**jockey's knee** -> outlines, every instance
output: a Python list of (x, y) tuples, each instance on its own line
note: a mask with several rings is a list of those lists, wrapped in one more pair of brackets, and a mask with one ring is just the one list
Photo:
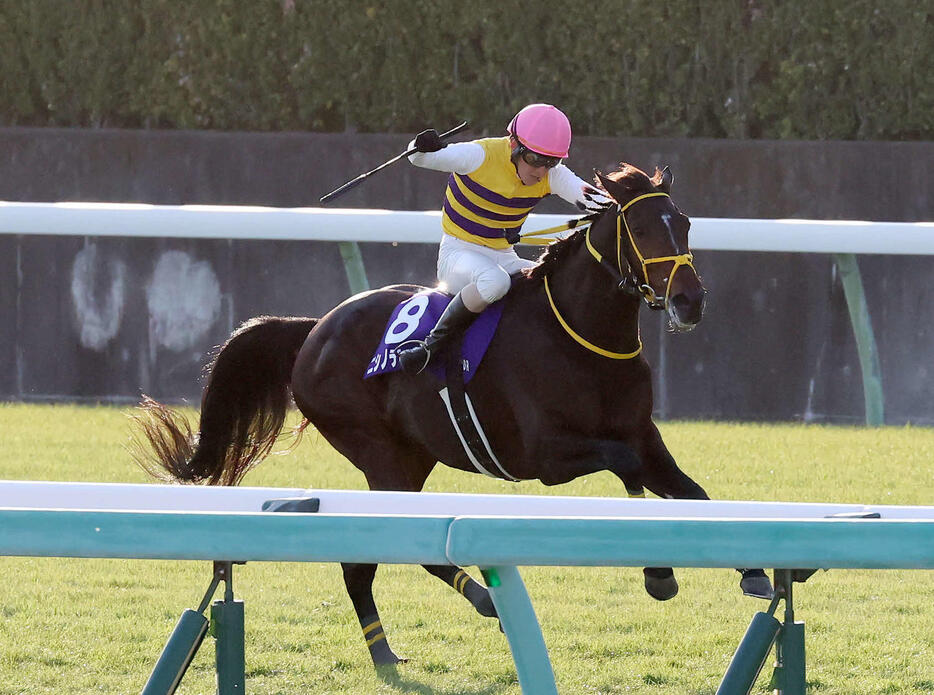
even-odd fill
[(485, 309), (489, 304), (479, 293), (476, 283), (470, 283), (463, 288), (460, 292), (461, 298), (465, 306), (471, 311), (475, 313), (479, 313)]
[(483, 301), (489, 304), (501, 299), (509, 291), (511, 284), (511, 279), (509, 275), (503, 268), (498, 266), (485, 271), (477, 278), (476, 282), (477, 290)]

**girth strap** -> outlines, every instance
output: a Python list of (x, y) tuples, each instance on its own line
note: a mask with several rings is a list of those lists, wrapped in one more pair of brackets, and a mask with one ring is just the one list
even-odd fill
[(448, 357), (445, 373), (447, 385), (439, 391), (439, 395), (444, 403), (455, 431), (468, 458), (477, 471), (493, 478), (500, 478), (515, 482), (519, 480), (508, 473), (497, 459), (479, 422), (470, 399), (464, 388), (464, 375), (461, 354), (461, 340), (455, 340), (448, 347)]

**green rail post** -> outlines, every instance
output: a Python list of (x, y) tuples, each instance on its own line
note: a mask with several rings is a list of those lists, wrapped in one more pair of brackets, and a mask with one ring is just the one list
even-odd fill
[(195, 654), (202, 643), (208, 628), (208, 619), (199, 612), (187, 608), (181, 616), (147, 682), (142, 691), (142, 695), (174, 695)]
[(805, 623), (794, 621), (793, 592), (793, 574), (791, 570), (775, 570), (775, 590), (783, 594), (785, 605), (783, 624), (776, 639), (776, 662), (771, 685), (777, 695), (806, 695), (805, 632)]
[(234, 599), (232, 584), (232, 562), (216, 563), (221, 566), (221, 575), (225, 582), (225, 599), (216, 601), (211, 605), (211, 630), (215, 640), (215, 654), (218, 695), (242, 695), (245, 691), (245, 644), (244, 603)]
[(357, 242), (339, 242), (339, 246), (345, 269), (351, 293), (353, 295), (370, 289), (360, 249)]
[(215, 562), (212, 580), (197, 610), (186, 609), (179, 620), (168, 641), (143, 690), (141, 695), (174, 695), (182, 679), (209, 629), (209, 621), (203, 614), (220, 581), (226, 576), (222, 563)]
[(768, 611), (756, 613), (739, 645), (717, 690), (715, 695), (749, 695), (765, 663), (781, 627), (780, 621), (773, 616), (780, 596), (777, 592)]
[(880, 363), (858, 263), (855, 254), (838, 253), (834, 255), (839, 270), (854, 334), (856, 340), (861, 368), (864, 393), (866, 425), (879, 426), (884, 425), (884, 401)]
[(524, 695), (557, 695), (553, 671), (540, 627), (529, 597), (517, 568), (513, 566), (498, 566), (480, 569), (491, 596), (512, 653), (521, 690)]

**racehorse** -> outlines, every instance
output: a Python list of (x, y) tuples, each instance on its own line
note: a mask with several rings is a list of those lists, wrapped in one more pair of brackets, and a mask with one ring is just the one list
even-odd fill
[[(669, 197), (673, 178), (668, 168), (651, 176), (625, 163), (619, 170), (595, 179), (616, 203), (567, 238), (551, 243), (536, 265), (516, 276), (503, 304), (501, 321), (481, 365), (467, 388), (490, 445), (509, 477), (557, 485), (605, 469), (621, 479), (630, 496), (644, 496), (644, 488), (663, 498), (709, 499), (704, 489), (678, 468), (652, 419), (653, 403), (650, 368), (641, 353), (638, 318), (641, 302), (666, 313), (672, 331), (690, 331), (702, 318), (706, 292), (694, 267), (688, 244), (689, 220)], [(354, 295), (320, 318), (256, 317), (237, 328), (209, 365), (197, 435), (174, 412), (146, 397), (138, 419), (151, 446), (148, 460), (138, 461), (151, 473), (175, 481), (233, 485), (269, 453), (279, 434), (291, 401), (336, 450), (362, 471), (372, 490), (419, 491), (437, 462), (465, 471), (476, 471), (439, 402), (438, 382), (427, 371), (413, 376), (402, 372), (362, 378), (394, 307), (425, 288), (399, 285)], [(375, 665), (400, 662), (386, 640), (371, 589), (377, 565), (342, 564), (344, 580)], [(487, 590), (457, 566), (426, 566), (427, 570), (463, 594), (482, 616), (497, 616)], [(671, 568), (645, 568), (645, 590), (660, 601), (676, 595), (678, 587)], [(762, 570), (741, 570), (744, 593), (768, 597), (773, 590)]]

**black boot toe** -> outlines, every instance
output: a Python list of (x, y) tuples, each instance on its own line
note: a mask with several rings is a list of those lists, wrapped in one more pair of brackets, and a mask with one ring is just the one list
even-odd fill
[(407, 373), (414, 374), (420, 373), (427, 365), (430, 357), (430, 353), (424, 343), (421, 343), (397, 352), (397, 358), (399, 359), (402, 370)]

